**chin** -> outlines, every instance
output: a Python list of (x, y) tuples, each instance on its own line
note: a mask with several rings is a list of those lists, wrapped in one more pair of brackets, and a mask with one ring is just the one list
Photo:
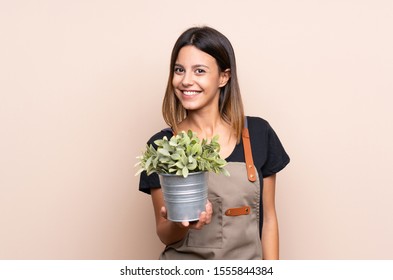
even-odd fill
[(194, 111), (199, 109), (199, 107), (195, 106), (183, 106), (185, 110), (190, 111)]

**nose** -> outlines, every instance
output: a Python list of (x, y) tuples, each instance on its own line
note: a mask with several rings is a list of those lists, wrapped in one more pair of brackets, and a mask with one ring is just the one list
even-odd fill
[(185, 87), (193, 85), (193, 77), (192, 73), (189, 72), (187, 73), (188, 72), (184, 73), (182, 81), (182, 85)]

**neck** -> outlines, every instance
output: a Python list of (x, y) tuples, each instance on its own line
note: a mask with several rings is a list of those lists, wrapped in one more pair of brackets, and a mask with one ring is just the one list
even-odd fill
[(218, 110), (213, 112), (210, 109), (210, 112), (206, 111), (203, 112), (199, 111), (189, 111), (186, 119), (182, 121), (179, 125), (179, 131), (183, 130), (186, 131), (190, 129), (196, 132), (199, 138), (205, 138), (210, 139), (217, 134), (222, 133), (222, 129), (228, 126), (225, 122), (221, 117)]
[(183, 131), (191, 130), (197, 133), (197, 136), (201, 139), (206, 139), (211, 140), (214, 136), (218, 135), (219, 139), (218, 140), (221, 146), (220, 151), (220, 155), (224, 158), (230, 155), (234, 148), (236, 144), (236, 137), (235, 132), (231, 126), (223, 120), (218, 111), (215, 113), (210, 113), (201, 114), (201, 112), (192, 111), (188, 114), (185, 120), (180, 123), (178, 127), (178, 131)]
[(206, 138), (210, 139), (215, 135), (216, 135), (224, 123), (222, 119), (219, 115), (215, 115), (217, 116), (190, 116), (189, 120), (189, 124), (192, 130), (196, 131), (201, 138)]

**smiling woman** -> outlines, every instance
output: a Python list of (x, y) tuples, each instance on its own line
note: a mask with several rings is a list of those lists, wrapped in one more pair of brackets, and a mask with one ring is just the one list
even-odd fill
[(228, 163), (225, 167), (229, 172), (230, 178), (209, 172), (208, 185), (208, 200), (205, 211), (200, 212), (198, 221), (191, 223), (187, 221), (175, 222), (167, 219), (167, 213), (158, 175), (142, 173), (140, 180), (140, 190), (151, 194), (156, 220), (156, 230), (160, 240), (167, 246), (159, 258), (166, 259), (278, 259), (278, 227), (275, 206), (275, 175), (289, 163), (289, 158), (274, 131), (265, 120), (255, 117), (245, 117), (237, 77), (235, 55), (229, 40), (217, 30), (207, 27), (195, 27), (185, 31), (176, 42), (172, 52), (169, 78), (162, 108), (164, 119), (170, 127), (155, 134), (147, 143), (153, 145), (157, 139), (168, 138), (183, 131), (191, 130), (204, 139), (218, 139), (220, 147), (219, 153), (221, 158), (225, 158)]
[[(170, 70), (166, 92), (164, 97), (162, 110), (164, 119), (176, 132), (178, 124), (186, 118), (187, 114), (186, 110), (173, 93), (175, 92), (175, 86), (173, 83), (175, 79), (175, 73), (185, 71), (184, 65), (181, 66), (180, 55), (185, 54), (187, 47), (192, 47), (196, 51), (193, 53), (203, 60), (195, 60), (192, 56), (188, 56), (188, 59), (193, 59), (195, 63), (187, 62), (197, 68), (192, 72), (203, 73), (202, 71), (211, 72), (213, 70), (197, 66), (210, 66), (217, 70), (217, 75), (224, 72), (229, 77), (228, 84), (220, 88), (219, 100), (219, 112), (221, 116), (226, 123), (231, 123), (237, 135), (237, 142), (239, 142), (244, 124), (244, 111), (237, 76), (235, 53), (229, 40), (222, 34), (213, 28), (205, 27), (195, 27), (187, 30), (179, 37), (174, 46), (172, 52), (170, 66)], [(204, 62), (205, 60), (209, 63)]]
[(215, 106), (218, 102), (220, 90), (229, 81), (230, 69), (223, 71), (219, 69), (214, 57), (200, 50), (193, 46), (186, 46), (181, 49), (179, 53), (176, 61), (172, 83), (178, 98), (184, 109), (189, 110), (196, 110), (201, 109), (206, 110), (210, 110), (210, 106)]

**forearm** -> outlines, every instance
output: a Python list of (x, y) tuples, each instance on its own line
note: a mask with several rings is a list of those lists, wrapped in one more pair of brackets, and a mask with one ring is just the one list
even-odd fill
[(178, 223), (173, 222), (165, 219), (164, 221), (164, 219), (158, 223), (156, 228), (157, 234), (161, 241), (166, 245), (168, 245), (176, 242), (179, 241), (185, 237), (188, 231), (188, 228), (182, 226)]
[(275, 260), (279, 259), (279, 238), (278, 223), (276, 218), (273, 218), (268, 221), (264, 221), (262, 232), (262, 251), (263, 259), (268, 260)]
[(182, 221), (184, 222), (174, 222), (167, 219), (167, 214), (161, 189), (155, 189), (151, 191), (156, 221), (156, 231), (158, 236), (162, 242), (166, 245), (172, 244), (183, 239), (187, 234), (189, 229), (195, 229), (199, 230), (203, 228), (203, 226), (210, 223), (213, 211), (211, 202), (207, 199), (206, 210), (201, 212), (200, 216), (198, 221), (194, 222)]
[(154, 210), (156, 222), (156, 232), (160, 240), (166, 245), (174, 243), (184, 238), (188, 231), (188, 228), (184, 227), (179, 223), (173, 222), (167, 219), (167, 215), (164, 202), (163, 195), (161, 189), (157, 188), (151, 190), (151, 193)]

